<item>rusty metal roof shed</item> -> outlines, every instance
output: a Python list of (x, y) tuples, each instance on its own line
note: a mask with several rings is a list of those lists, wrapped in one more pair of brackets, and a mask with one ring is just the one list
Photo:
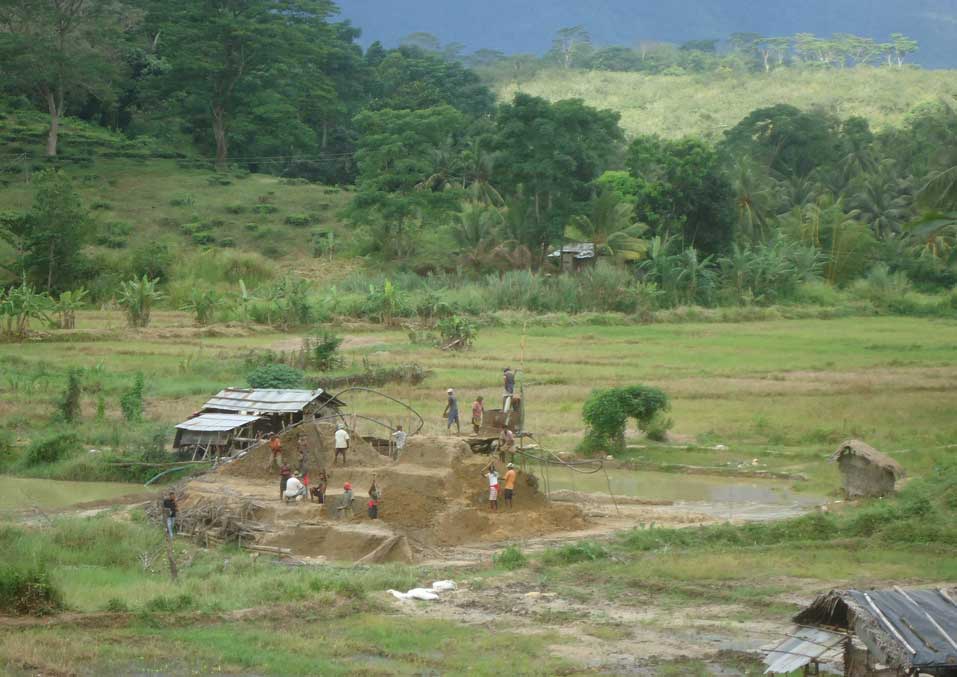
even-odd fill
[(206, 413), (195, 417), (177, 425), (178, 430), (198, 432), (227, 432), (261, 420), (260, 416), (249, 415)]
[(317, 400), (322, 405), (330, 404), (337, 407), (345, 406), (342, 402), (321, 389), (311, 390), (249, 389), (227, 388), (204, 404), (203, 411), (244, 412), (250, 414), (287, 414), (300, 412)]

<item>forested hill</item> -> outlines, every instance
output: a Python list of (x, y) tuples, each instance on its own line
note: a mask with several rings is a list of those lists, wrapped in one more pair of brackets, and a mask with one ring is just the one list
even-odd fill
[(417, 31), (429, 31), (449, 42), (463, 43), (468, 50), (487, 48), (513, 53), (542, 53), (550, 47), (550, 35), (563, 27), (581, 25), (590, 31), (596, 43), (633, 45), (641, 40), (659, 40), (679, 43), (697, 39), (724, 38), (736, 32), (754, 32), (770, 36), (807, 32), (820, 34), (851, 33), (882, 39), (895, 32), (907, 33), (922, 45), (917, 61), (927, 67), (957, 67), (957, 53), (953, 48), (957, 33), (953, 0), (911, 0), (907, 2), (886, 2), (882, 0), (807, 0), (801, 3), (790, 0), (673, 0), (666, 2), (623, 0), (522, 0), (488, 0), (479, 3), (449, 2), (445, 0), (341, 0), (343, 16), (363, 27), (363, 40), (395, 44), (404, 36)]

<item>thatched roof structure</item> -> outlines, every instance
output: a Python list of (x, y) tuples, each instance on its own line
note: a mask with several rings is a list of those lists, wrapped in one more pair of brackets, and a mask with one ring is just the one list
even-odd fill
[(917, 668), (928, 674), (950, 675), (957, 667), (957, 606), (955, 601), (956, 589), (938, 589), (906, 590), (896, 587), (889, 590), (860, 591), (856, 590), (836, 590), (819, 597), (807, 608), (794, 617), (794, 623), (804, 626), (851, 632), (865, 644), (876, 660), (907, 675)]
[(893, 474), (896, 480), (906, 475), (904, 469), (891, 457), (877, 450), (860, 440), (852, 439), (842, 442), (831, 457), (831, 461), (836, 462), (845, 457), (852, 456), (865, 459), (872, 464)]

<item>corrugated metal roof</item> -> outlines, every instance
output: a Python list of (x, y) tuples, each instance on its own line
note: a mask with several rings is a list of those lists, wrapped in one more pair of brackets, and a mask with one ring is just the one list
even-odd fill
[(855, 590), (833, 591), (816, 599), (813, 604), (795, 617), (795, 622), (808, 625), (847, 628), (863, 643), (878, 661), (893, 668), (909, 672), (915, 668), (930, 672), (942, 669), (954, 671), (957, 664), (957, 589), (906, 589), (896, 587), (892, 589), (864, 591)]
[(573, 254), (576, 259), (588, 259), (596, 257), (595, 243), (570, 243), (565, 245), (560, 249), (556, 250), (549, 254), (549, 258), (557, 258), (562, 256), (562, 254)]
[(228, 414), (211, 413), (213, 414), (202, 414), (196, 417), (186, 421), (176, 426), (176, 429), (200, 432), (225, 432), (230, 431), (260, 420), (259, 416)]
[(799, 627), (784, 641), (780, 644), (765, 657), (764, 662), (768, 667), (764, 674), (786, 674), (799, 669), (814, 660), (820, 660), (827, 654), (839, 653), (842, 649), (842, 642), (846, 639), (846, 635), (816, 628)]
[(342, 406), (341, 402), (335, 400), (321, 389), (309, 390), (248, 389), (229, 388), (222, 391), (203, 405), (203, 409), (258, 413), (293, 413), (301, 411), (316, 399), (331, 400), (338, 406)]

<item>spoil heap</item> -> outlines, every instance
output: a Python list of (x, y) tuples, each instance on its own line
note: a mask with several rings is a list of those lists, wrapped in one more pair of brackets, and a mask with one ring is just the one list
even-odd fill
[[(326, 505), (303, 502), (288, 505), (279, 501), (278, 473), (269, 467), (270, 453), (265, 444), (252, 450), (243, 457), (187, 485), (186, 506), (195, 501), (232, 503), (250, 500), (255, 507), (257, 523), (267, 529), (256, 540), (257, 544), (291, 551), (296, 557), (316, 557), (352, 561), (412, 561), (418, 553), (433, 552), (436, 547), (499, 541), (584, 528), (585, 521), (580, 509), (574, 505), (550, 503), (526, 482), (527, 476), (520, 472), (511, 511), (501, 501), (499, 513), (488, 511), (488, 484), (481, 472), (490, 459), (472, 454), (468, 444), (458, 438), (412, 436), (398, 461), (391, 461), (354, 436), (346, 466), (332, 466), (334, 426), (310, 424), (302, 427), (308, 444), (307, 465), (313, 483), (319, 466), (330, 474)], [(346, 481), (352, 485), (355, 498), (355, 516), (351, 519), (337, 519), (336, 507)], [(369, 520), (365, 510), (373, 475), (382, 494), (379, 520)], [(283, 436), (284, 458), (294, 469), (298, 462), (296, 448), (297, 430)]]

